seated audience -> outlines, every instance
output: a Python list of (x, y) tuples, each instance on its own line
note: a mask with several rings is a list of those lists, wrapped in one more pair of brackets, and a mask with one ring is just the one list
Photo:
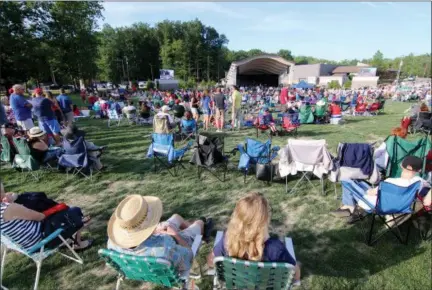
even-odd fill
[(168, 120), (169, 125), (172, 129), (175, 125), (175, 123), (173, 118), (168, 112), (170, 111), (170, 107), (166, 105), (163, 105), (161, 109), (156, 115), (157, 118), (161, 118), (166, 117)]
[[(373, 188), (365, 182), (352, 180), (342, 180), (342, 206), (338, 209), (330, 213), (338, 217), (350, 217), (347, 223), (352, 223), (358, 220), (360, 215), (361, 215), (362, 209), (370, 210), (369, 206), (363, 202), (356, 199), (351, 191), (344, 187), (344, 183), (352, 183), (358, 186), (364, 190), (363, 194), (366, 200), (367, 200), (372, 204), (376, 204), (377, 202), (378, 187)], [(421, 181), (421, 189), (419, 192), (419, 196), (425, 197), (431, 186), (424, 180), (417, 175), (422, 170), (423, 162), (420, 158), (413, 156), (408, 156), (403, 159), (401, 166), (402, 168), (401, 178), (388, 178), (384, 181), (390, 183), (403, 187), (407, 187), (418, 181)], [(430, 201), (430, 196), (425, 199)]]
[(269, 108), (266, 106), (264, 106), (262, 110), (262, 113), (259, 114), (257, 122), (257, 125), (262, 126), (268, 126), (273, 133), (274, 133), (277, 131), (274, 120)]
[(74, 116), (82, 116), (81, 112), (78, 108), (77, 105), (73, 105), (73, 112)]
[(192, 265), (193, 254), (191, 249), (195, 236), (204, 234), (204, 228), (206, 223), (206, 231), (207, 237), (210, 232), (212, 221), (207, 222), (205, 218), (193, 222), (189, 222), (176, 213), (164, 222), (160, 222), (163, 212), (162, 203), (158, 197), (150, 196), (143, 196), (136, 194), (128, 196), (120, 202), (111, 217), (108, 224), (108, 248), (125, 254), (141, 256), (148, 256), (167, 259), (172, 262), (175, 269), (184, 277), (190, 269)]
[(137, 107), (133, 106), (133, 101), (128, 101), (128, 105), (126, 106), (122, 109), (122, 113), (129, 119), (135, 118), (136, 114), (136, 108)]
[[(93, 167), (97, 170), (101, 170), (103, 167), (103, 165), (101, 161), (101, 157), (102, 153), (105, 148), (105, 147), (96, 146), (93, 142), (90, 142), (86, 140), (84, 141), (86, 146), (88, 155), (92, 162)], [(85, 132), (80, 130), (75, 126), (77, 125), (72, 125), (61, 131), (64, 137), (64, 138), (70, 142), (72, 142), (82, 136), (83, 137), (85, 136)]]
[[(1, 200), (0, 215), (0, 228), (1, 232), (25, 249), (29, 249), (36, 245), (43, 239), (45, 226), (43, 225), (48, 221), (47, 217), (49, 212), (49, 208), (41, 212), (30, 209), (21, 204), (15, 203), (19, 198), (21, 196), (14, 193), (6, 193), (3, 185), (0, 181), (0, 196)], [(85, 225), (91, 219), (88, 217), (84, 217), (80, 208), (76, 207), (69, 207), (67, 210), (70, 218), (76, 218)], [(83, 250), (89, 248), (92, 244), (92, 240), (81, 240), (81, 231), (77, 231), (74, 238), (76, 245), (74, 245), (74, 250)]]
[(151, 109), (148, 105), (147, 102), (142, 102), (142, 104), (140, 106), (140, 117), (144, 119), (148, 119), (150, 117), (151, 113)]
[(45, 160), (49, 160), (55, 156), (59, 156), (61, 152), (61, 148), (55, 147), (50, 149), (49, 142), (48, 138), (45, 132), (44, 132), (38, 127), (34, 127), (29, 130), (28, 135), (29, 136), (28, 143), (32, 157), (40, 163), (44, 163)]
[(197, 124), (195, 119), (193, 119), (192, 113), (189, 111), (188, 110), (185, 114), (184, 118), (181, 121), (180, 132), (183, 133), (189, 134), (193, 132), (196, 128)]
[(213, 256), (223, 256), (253, 261), (272, 262), (288, 263), (296, 267), (295, 278), (296, 284), (300, 284), (300, 267), (289, 253), (284, 243), (277, 238), (270, 237), (269, 232), (269, 225), (271, 218), (271, 208), (266, 198), (261, 193), (249, 193), (238, 201), (235, 208), (223, 237), (215, 246), (212, 253), (209, 257), (209, 267), (213, 264)]

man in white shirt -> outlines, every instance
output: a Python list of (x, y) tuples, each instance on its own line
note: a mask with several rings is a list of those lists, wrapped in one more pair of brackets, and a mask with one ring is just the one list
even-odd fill
[[(371, 204), (375, 205), (377, 202), (378, 187), (372, 188), (364, 182), (359, 182), (351, 180), (341, 180), (343, 192), (342, 197), (342, 206), (338, 209), (330, 213), (333, 215), (339, 217), (351, 217), (349, 223), (358, 219), (355, 214), (356, 205), (365, 210), (370, 210), (369, 206), (361, 200), (357, 200), (351, 191), (343, 185), (351, 184), (357, 188), (362, 189), (364, 197)], [(421, 195), (430, 195), (430, 190), (428, 194), (427, 192), (431, 186), (428, 183), (417, 175), (423, 167), (423, 160), (414, 156), (408, 156), (403, 159), (401, 166), (402, 168), (401, 178), (389, 178), (384, 181), (394, 184), (401, 187), (407, 187), (419, 181), (421, 182), (419, 193)], [(430, 197), (425, 197), (426, 200), (430, 200)]]

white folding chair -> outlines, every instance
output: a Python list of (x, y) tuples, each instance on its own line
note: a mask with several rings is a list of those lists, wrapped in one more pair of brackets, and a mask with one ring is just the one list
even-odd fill
[(123, 118), (122, 114), (118, 114), (116, 110), (114, 109), (109, 109), (108, 112), (108, 119), (109, 117), (108, 123), (108, 127), (112, 126), (111, 125), (111, 121), (113, 122), (117, 122), (117, 126), (119, 126)]

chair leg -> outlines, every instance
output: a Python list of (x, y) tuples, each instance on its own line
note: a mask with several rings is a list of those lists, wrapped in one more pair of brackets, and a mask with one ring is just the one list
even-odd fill
[(122, 280), (122, 278), (120, 275), (117, 280), (116, 287), (115, 289), (118, 290), (120, 289), (120, 285)]
[(369, 233), (368, 241), (367, 243), (370, 247), (372, 244), (372, 239), (373, 229), (375, 221), (375, 214), (372, 214), (372, 218), (371, 225)]
[(41, 269), (42, 263), (42, 261), (37, 261), (36, 264), (37, 268), (35, 282), (34, 286), (34, 290), (37, 290), (39, 282)]
[(0, 286), (3, 288), (5, 288), (2, 283), (3, 282), (2, 278), (3, 279), (4, 270), (6, 258), (7, 252), (7, 247), (3, 245), (2, 246), (1, 245), (2, 249), (1, 267), (0, 272), (1, 270), (0, 277)]

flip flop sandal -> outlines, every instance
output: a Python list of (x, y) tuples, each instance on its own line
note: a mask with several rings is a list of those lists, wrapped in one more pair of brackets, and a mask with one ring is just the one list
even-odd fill
[(91, 239), (87, 239), (89, 240), (83, 241), (83, 243), (88, 242), (86, 243), (88, 244), (83, 247), (77, 246), (79, 245), (74, 245), (74, 248), (73, 249), (77, 252), (83, 251), (87, 249), (91, 248), (92, 245), (94, 241)]

